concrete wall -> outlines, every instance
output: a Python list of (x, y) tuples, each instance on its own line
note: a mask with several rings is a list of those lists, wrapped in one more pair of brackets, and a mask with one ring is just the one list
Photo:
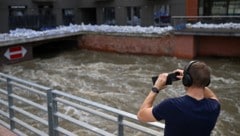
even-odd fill
[(171, 11), (170, 10), (171, 16), (185, 16), (186, 14), (186, 0), (169, 0), (169, 2), (167, 1), (164, 2), (169, 3), (170, 3), (170, 7)]
[(3, 32), (7, 32), (8, 30), (8, 17), (9, 13), (8, 12), (8, 8), (5, 3), (5, 1), (0, 1), (0, 15), (1, 19), (0, 24), (0, 33)]
[(116, 16), (116, 25), (125, 25), (127, 21), (126, 15), (127, 13), (125, 12), (127, 12), (124, 7), (119, 6), (115, 8)]
[(141, 21), (142, 19), (142, 24), (140, 25), (145, 26), (149, 26), (153, 25), (153, 17), (154, 19), (153, 14), (154, 16), (153, 9), (153, 5), (148, 5), (150, 6), (144, 6), (143, 5), (142, 10), (141, 16), (142, 15)]

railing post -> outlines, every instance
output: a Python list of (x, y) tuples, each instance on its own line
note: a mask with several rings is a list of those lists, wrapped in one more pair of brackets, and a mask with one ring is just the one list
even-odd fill
[(124, 131), (123, 120), (123, 116), (122, 115), (118, 115), (118, 136), (124, 136), (124, 132), (122, 131)]
[(10, 125), (10, 129), (13, 130), (15, 129), (15, 122), (13, 121), (14, 115), (14, 111), (11, 107), (13, 106), (13, 98), (11, 96), (12, 92), (13, 94), (12, 86), (10, 82), (11, 82), (11, 79), (9, 78), (7, 78), (7, 85), (8, 99), (8, 103), (9, 115)]
[(52, 89), (48, 89), (50, 90), (47, 90), (47, 95), (48, 111), (48, 119), (49, 131), (49, 135), (52, 136), (57, 136), (59, 135), (57, 131), (55, 129), (58, 125), (58, 118), (55, 116), (54, 115), (57, 111), (57, 102), (54, 101), (55, 96), (52, 92)]

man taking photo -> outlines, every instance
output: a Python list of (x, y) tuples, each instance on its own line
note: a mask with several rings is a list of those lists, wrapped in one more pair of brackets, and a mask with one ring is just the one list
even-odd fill
[(165, 124), (164, 136), (209, 136), (215, 125), (220, 112), (220, 104), (218, 99), (216, 95), (207, 87), (210, 83), (210, 69), (204, 62), (196, 61), (192, 61), (182, 70), (178, 69), (173, 72), (178, 72), (176, 78), (181, 79), (183, 84), (185, 87), (186, 93), (184, 96), (173, 98), (169, 98), (164, 100), (155, 106), (152, 105), (157, 95), (160, 91), (166, 87), (168, 73), (164, 73), (160, 74), (151, 91), (145, 99), (139, 110), (137, 115), (139, 120), (143, 122), (150, 122), (164, 120)]

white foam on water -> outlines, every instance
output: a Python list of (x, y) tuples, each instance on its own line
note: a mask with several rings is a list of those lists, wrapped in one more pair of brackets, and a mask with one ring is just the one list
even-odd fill
[(212, 75), (211, 78), (212, 81), (221, 82), (224, 84), (234, 84), (240, 82), (232, 78), (216, 77), (218, 76)]
[[(31, 81), (63, 91), (91, 100), (117, 108), (133, 113), (135, 113), (152, 87), (151, 77), (163, 72), (169, 72), (177, 68), (183, 68), (188, 61), (170, 57), (158, 57), (140, 56), (105, 53), (86, 51), (73, 51), (56, 57), (45, 59), (38, 59), (31, 61), (5, 66), (1, 68), (2, 72), (17, 76), (26, 80)], [(240, 125), (238, 120), (239, 116), (239, 85), (238, 64), (230, 63), (227, 61), (213, 61), (217, 65), (213, 67), (214, 74), (212, 77), (212, 84), (210, 85), (218, 95), (222, 103), (222, 113), (215, 130), (214, 131), (214, 136), (216, 136), (227, 133), (235, 135), (234, 134), (239, 131), (238, 126)], [(184, 88), (180, 80), (167, 87), (157, 98), (156, 103), (167, 97), (180, 96), (184, 94)], [(75, 116), (83, 114), (85, 121), (92, 121), (92, 118), (83, 113), (79, 113), (77, 110), (67, 106), (64, 111)]]

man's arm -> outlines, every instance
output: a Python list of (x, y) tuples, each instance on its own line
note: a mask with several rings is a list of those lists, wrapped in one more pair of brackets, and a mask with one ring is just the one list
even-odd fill
[(205, 87), (204, 90), (204, 97), (207, 98), (215, 99), (215, 100), (219, 101), (217, 97), (212, 90), (207, 87)]
[[(156, 120), (152, 113), (153, 105), (153, 103), (157, 95), (157, 93), (156, 93), (152, 91), (151, 91), (145, 99), (138, 112), (137, 116), (140, 121), (145, 122), (151, 122), (156, 121)], [(159, 77), (156, 82), (154, 86), (155, 87), (159, 90), (163, 89), (165, 87), (167, 75), (169, 74), (165, 73), (164, 74), (160, 74)]]
[(145, 122), (151, 122), (156, 121), (156, 120), (152, 113), (153, 105), (153, 103), (157, 95), (158, 94), (151, 91), (145, 99), (138, 112), (137, 116), (140, 121)]

